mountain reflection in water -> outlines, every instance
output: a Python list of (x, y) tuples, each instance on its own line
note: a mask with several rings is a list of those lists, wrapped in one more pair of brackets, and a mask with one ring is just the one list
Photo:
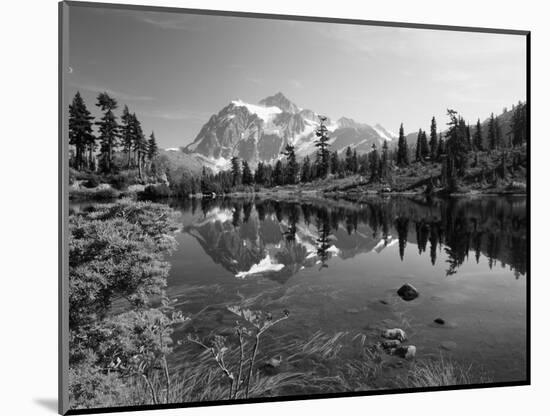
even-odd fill
[(519, 197), (493, 197), (437, 199), (432, 201), (416, 200), (404, 197), (393, 197), (388, 199), (376, 198), (360, 204), (344, 201), (321, 200), (311, 201), (280, 201), (265, 199), (243, 199), (225, 198), (179, 201), (176, 207), (193, 214), (192, 219), (185, 224), (183, 231), (193, 236), (213, 260), (238, 278), (261, 276), (283, 283), (303, 268), (330, 268), (331, 258), (350, 259), (362, 253), (380, 252), (389, 246), (398, 245), (399, 260), (404, 261), (410, 250), (415, 250), (433, 265), (440, 256), (446, 260), (446, 275), (454, 275), (469, 256), (474, 256), (478, 264), (483, 256), (491, 269), (498, 263), (511, 269), (517, 278), (526, 274), (527, 249), (526, 226), (526, 199)]

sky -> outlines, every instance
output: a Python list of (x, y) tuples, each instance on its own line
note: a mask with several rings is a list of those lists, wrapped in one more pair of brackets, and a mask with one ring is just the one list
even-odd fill
[(390, 131), (397, 132), (402, 122), (407, 133), (429, 128), (430, 118), (434, 116), (441, 127), (446, 121), (446, 108), (454, 108), (471, 124), (526, 98), (526, 41), (524, 36), (356, 25), (213, 16), (93, 8), (74, 6), (69, 7), (68, 65), (64, 70), (65, 94), (69, 101), (79, 90), (92, 114), (99, 115), (95, 102), (98, 93), (105, 91), (119, 101), (119, 115), (124, 104), (139, 117), (148, 136), (154, 130), (159, 145), (164, 148), (184, 146), (192, 142), (208, 118), (237, 98), (255, 104), (263, 98), (281, 92), (298, 106), (334, 118), (347, 117), (372, 125), (379, 123)]

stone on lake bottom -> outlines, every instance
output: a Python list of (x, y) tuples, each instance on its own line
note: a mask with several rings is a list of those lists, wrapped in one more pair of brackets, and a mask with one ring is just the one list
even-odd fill
[(400, 346), (401, 342), (399, 339), (390, 339), (392, 340), (387, 340), (382, 342), (382, 344), (381, 344), (384, 349), (396, 348), (396, 347)]
[(416, 299), (419, 295), (419, 293), (417, 289), (413, 286), (407, 283), (402, 286), (398, 289), (397, 293), (402, 299), (406, 301), (410, 301)]
[(414, 358), (416, 354), (416, 348), (413, 344), (408, 346), (400, 346), (392, 350), (391, 353), (398, 356), (409, 360)]
[(403, 330), (398, 328), (393, 328), (395, 329), (388, 329), (384, 331), (383, 330), (382, 336), (383, 338), (390, 339), (396, 339), (400, 341), (405, 341), (406, 339), (406, 334)]
[(444, 341), (440, 344), (440, 348), (441, 348), (448, 351), (453, 350), (457, 348), (457, 344), (453, 341)]

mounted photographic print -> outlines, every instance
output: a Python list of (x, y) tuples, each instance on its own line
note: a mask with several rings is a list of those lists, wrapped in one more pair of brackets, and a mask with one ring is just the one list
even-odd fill
[(69, 414), (470, 388), (525, 385), (530, 383), (529, 210), (529, 32), (521, 31), (121, 5), (60, 2), (60, 413)]

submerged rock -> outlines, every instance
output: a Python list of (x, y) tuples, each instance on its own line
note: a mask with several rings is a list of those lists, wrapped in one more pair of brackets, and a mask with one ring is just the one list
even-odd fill
[(406, 334), (403, 330), (398, 328), (393, 328), (395, 329), (388, 329), (382, 332), (382, 337), (388, 339), (394, 340), (396, 339), (402, 342), (406, 340)]
[(395, 348), (399, 346), (400, 346), (401, 342), (399, 339), (391, 339), (382, 342), (381, 345), (384, 349), (388, 349)]
[(282, 356), (279, 355), (278, 357), (273, 357), (266, 361), (265, 364), (266, 366), (274, 368), (278, 368), (281, 365), (282, 361)]
[(392, 349), (391, 353), (398, 356), (409, 360), (414, 358), (416, 354), (416, 347), (413, 345), (409, 345), (407, 346), (400, 346), (393, 349)]
[(419, 293), (417, 289), (413, 286), (407, 283), (399, 288), (397, 292), (397, 293), (402, 299), (406, 301), (410, 301), (416, 299), (419, 295)]
[(437, 324), (442, 325), (446, 324), (445, 323), (445, 321), (441, 318), (437, 318), (433, 321)]
[(441, 348), (448, 351), (453, 350), (457, 348), (457, 344), (453, 341), (444, 341), (440, 344), (440, 348)]

